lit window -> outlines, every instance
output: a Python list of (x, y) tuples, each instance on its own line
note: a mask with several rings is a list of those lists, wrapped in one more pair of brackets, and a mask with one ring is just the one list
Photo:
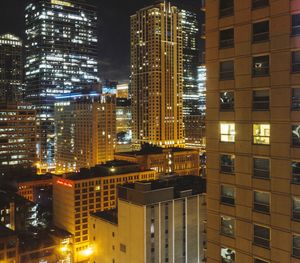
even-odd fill
[(220, 14), (219, 13), (220, 17), (221, 17), (233, 15), (234, 9), (234, 1), (232, 0), (219, 0), (219, 6), (220, 6), (219, 10)]
[(221, 234), (232, 237), (236, 236), (235, 235), (235, 219), (232, 218), (227, 216), (221, 216)]
[(300, 220), (300, 198), (298, 197), (293, 197), (292, 200), (293, 204), (292, 202), (292, 218), (295, 220)]
[(220, 129), (221, 139), (220, 137), (221, 142), (234, 142), (235, 140), (235, 124), (233, 123), (221, 123), (220, 125)]
[(220, 80), (230, 80), (234, 79), (234, 61), (232, 60), (227, 60), (229, 61), (224, 61), (220, 62)]
[(235, 160), (235, 156), (233, 155), (222, 154), (221, 156), (220, 154), (220, 171), (223, 173), (228, 173), (233, 174), (235, 170), (234, 167)]
[(254, 43), (269, 40), (269, 21), (261, 21), (263, 22), (259, 22), (255, 23), (252, 25), (253, 39), (252, 39)]
[(269, 76), (269, 56), (267, 55), (263, 55), (265, 56), (259, 56), (253, 57), (253, 62), (252, 73), (253, 77)]
[(252, 0), (252, 7), (253, 9), (265, 7), (269, 5), (269, 0)]
[(235, 263), (235, 254), (236, 254), (235, 250), (228, 248), (222, 247), (221, 250), (221, 263)]
[(300, 35), (300, 14), (295, 14), (293, 15), (292, 16), (292, 26), (291, 33), (293, 36)]
[(254, 158), (253, 159), (253, 176), (257, 178), (269, 178), (270, 172), (270, 160), (267, 158), (260, 158), (256, 157)]
[(221, 203), (225, 204), (234, 205), (235, 203), (235, 191), (234, 187), (226, 185), (221, 185)]
[(270, 124), (253, 124), (253, 143), (256, 144), (260, 144), (269, 145), (270, 143)]
[(292, 125), (292, 146), (296, 147), (300, 147), (300, 125)]
[(292, 165), (292, 182), (298, 184), (300, 184), (300, 162), (292, 162), (291, 167)]
[(269, 90), (254, 90), (253, 93), (253, 110), (256, 111), (262, 111), (269, 110)]
[(258, 191), (254, 191), (254, 194), (253, 199), (254, 197), (253, 204), (254, 202), (253, 206), (254, 210), (260, 212), (268, 213), (270, 209), (270, 193), (266, 192)]
[(224, 91), (220, 92), (220, 110), (223, 111), (233, 111), (234, 109), (234, 92), (232, 91)]
[(295, 73), (300, 72), (300, 51), (293, 51), (292, 54), (292, 72)]
[(300, 88), (292, 88), (292, 104), (291, 106), (292, 110), (300, 110)]
[(267, 248), (271, 247), (270, 246), (270, 229), (267, 227), (262, 226), (258, 225), (254, 225), (253, 230), (254, 235), (253, 238), (253, 242), (255, 245)]
[(293, 238), (293, 242), (292, 255), (295, 257), (300, 258), (300, 235), (295, 235), (294, 233)]

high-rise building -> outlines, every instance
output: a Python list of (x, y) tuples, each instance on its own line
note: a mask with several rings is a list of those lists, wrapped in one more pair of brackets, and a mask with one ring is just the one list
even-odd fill
[(57, 172), (77, 171), (81, 168), (88, 168), (114, 159), (114, 154), (116, 143), (116, 100), (115, 95), (102, 95), (96, 91), (87, 92), (73, 93), (57, 97), (57, 101), (55, 104), (55, 127), (56, 131), (55, 148), (55, 160)]
[(94, 6), (89, 5), (85, 2), (77, 0), (34, 0), (26, 6), (25, 14), (26, 40), (26, 54), (25, 75), (27, 87), (27, 100), (34, 104), (37, 108), (38, 138), (38, 149), (39, 159), (42, 164), (53, 165), (54, 149), (54, 104), (56, 96), (79, 90), (96, 85), (99, 81), (97, 48), (98, 44), (97, 29), (97, 12)]
[(23, 67), (23, 59), (22, 52), (23, 44), (20, 38), (14, 35), (10, 34), (5, 34), (0, 36), (0, 103), (5, 103), (9, 101), (19, 101), (22, 99)]
[(283, 0), (279, 1), (255, 0), (234, 1), (230, 0), (208, 0), (206, 4), (206, 41), (207, 91), (207, 144), (208, 214), (207, 227), (208, 238), (207, 263), (218, 262), (237, 263), (299, 262), (300, 254), (300, 160), (300, 113), (300, 50), (300, 1)]
[(198, 72), (198, 89), (200, 94), (199, 99), (199, 108), (201, 116), (204, 117), (206, 112), (206, 69), (205, 65), (201, 65), (203, 66), (198, 66), (197, 70)]
[(94, 252), (91, 257), (91, 262), (101, 262), (105, 263), (118, 262), (126, 263), (179, 262), (200, 263), (205, 262), (205, 252), (204, 254), (205, 236), (206, 204), (205, 199), (205, 181), (199, 177), (188, 176), (186, 177), (178, 177), (148, 182), (137, 182), (133, 184), (128, 184), (118, 187), (118, 209), (95, 213), (90, 216), (89, 224), (91, 247)]
[(183, 104), (182, 100), (183, 94), (183, 48), (182, 16), (178, 8), (168, 3), (164, 2), (140, 10), (131, 16), (131, 79), (133, 130), (133, 143), (139, 145), (142, 143), (148, 143), (165, 147), (180, 146), (184, 146)]
[(116, 94), (117, 98), (124, 99), (128, 99), (130, 98), (129, 89), (129, 84), (125, 83), (123, 84), (118, 84), (116, 88)]
[(32, 106), (23, 104), (9, 103), (7, 104), (0, 105), (0, 174), (3, 175), (7, 174), (11, 169), (18, 168), (29, 168), (33, 166), (36, 161), (36, 112)]
[(75, 262), (80, 262), (87, 259), (90, 255), (89, 237), (88, 228), (88, 220), (90, 212), (98, 212), (116, 207), (117, 195), (116, 191), (117, 185), (123, 184), (127, 182), (132, 182), (144, 180), (152, 180), (157, 179), (156, 171), (143, 169), (138, 164), (121, 161), (113, 161), (105, 164), (96, 166), (91, 169), (83, 169), (78, 173), (71, 173), (60, 176), (53, 176), (53, 204), (54, 224), (59, 227), (69, 232), (74, 235), (74, 256)]

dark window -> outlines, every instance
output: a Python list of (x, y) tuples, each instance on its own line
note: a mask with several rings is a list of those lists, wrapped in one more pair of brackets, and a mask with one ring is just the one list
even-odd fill
[(254, 90), (253, 93), (253, 110), (256, 111), (262, 111), (269, 110), (269, 90)]
[(221, 185), (221, 203), (225, 204), (234, 205), (235, 203), (235, 192), (234, 187), (225, 185)]
[(253, 66), (252, 73), (253, 77), (257, 77), (270, 75), (269, 74), (269, 56), (267, 55), (263, 56), (261, 56), (253, 57)]
[(16, 257), (16, 251), (11, 251), (7, 252), (7, 258), (11, 258)]
[(293, 242), (292, 255), (295, 257), (300, 258), (300, 235), (293, 235)]
[(254, 43), (257, 42), (265, 41), (269, 40), (269, 21), (261, 21), (263, 22), (258, 22), (253, 24), (252, 28), (253, 34), (253, 39), (252, 39)]
[(293, 73), (300, 72), (300, 51), (296, 51), (292, 52), (292, 71)]
[(228, 248), (222, 247), (221, 250), (221, 263), (235, 263), (235, 250)]
[(292, 125), (292, 146), (296, 147), (300, 147), (300, 125)]
[(292, 182), (298, 184), (300, 184), (300, 162), (292, 162), (291, 167), (292, 165)]
[(234, 109), (234, 92), (232, 91), (224, 91), (220, 92), (220, 110), (223, 111), (233, 111)]
[(265, 7), (269, 5), (269, 0), (252, 0), (252, 7), (253, 9)]
[(234, 61), (232, 60), (228, 61), (226, 61), (220, 62), (220, 79), (223, 80), (227, 80), (234, 79)]
[(122, 244), (120, 244), (120, 251), (126, 253), (126, 245)]
[(267, 248), (269, 248), (270, 244), (270, 230), (269, 228), (258, 225), (254, 225), (254, 231), (253, 242), (255, 245)]
[(292, 15), (292, 26), (291, 33), (294, 37), (295, 36), (300, 34), (300, 14), (296, 14)]
[(267, 261), (256, 258), (254, 259), (254, 263), (269, 263)]
[(270, 174), (270, 160), (266, 158), (253, 158), (253, 176), (259, 178), (269, 178)]
[(300, 198), (296, 197), (293, 197), (292, 200), (293, 204), (292, 202), (292, 218), (295, 220), (300, 220)]
[(292, 110), (300, 110), (300, 88), (292, 88), (292, 107), (291, 105)]
[(254, 194), (253, 199), (254, 197), (253, 203), (253, 207), (255, 211), (266, 213), (269, 213), (270, 209), (270, 195), (268, 192), (254, 191)]
[(221, 234), (232, 237), (236, 236), (235, 235), (235, 219), (227, 216), (221, 216)]
[(235, 160), (235, 156), (233, 155), (229, 155), (224, 154), (220, 155), (220, 171), (223, 173), (227, 173), (234, 174), (235, 171), (234, 166)]
[(219, 44), (220, 48), (226, 48), (233, 47), (234, 45), (234, 29), (232, 28), (228, 29), (222, 30), (220, 32), (219, 38), (220, 36)]
[(220, 17), (229, 16), (233, 15), (234, 11), (234, 0), (221, 0), (219, 1), (220, 5)]

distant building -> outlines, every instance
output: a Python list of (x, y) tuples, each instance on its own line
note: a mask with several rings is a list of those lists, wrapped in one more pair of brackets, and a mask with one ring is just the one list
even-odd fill
[(183, 35), (181, 14), (179, 9), (169, 3), (164, 2), (141, 9), (131, 16), (131, 81), (133, 128), (133, 142), (135, 147), (139, 148), (140, 144), (147, 143), (164, 147), (184, 146), (183, 104)]
[(93, 86), (99, 84), (98, 51), (97, 11), (96, 7), (88, 4), (84, 1), (70, 0), (32, 0), (26, 5), (25, 12), (26, 54), (25, 65), (26, 97), (28, 101), (35, 105), (37, 110), (38, 136), (38, 158), (42, 165), (52, 168), (54, 164), (54, 105), (56, 96)]
[(22, 104), (9, 103), (0, 105), (0, 132), (1, 136), (0, 141), (0, 175), (6, 175), (11, 170), (18, 167), (27, 168), (33, 166), (36, 161), (36, 112), (33, 107), (33, 106)]
[(130, 98), (129, 91), (129, 84), (118, 84), (116, 90), (116, 94), (117, 98), (124, 99), (128, 99)]
[(205, 231), (206, 213), (205, 190), (205, 181), (199, 177), (188, 176), (184, 177), (177, 177), (164, 180), (157, 180), (150, 182), (139, 182), (132, 184), (123, 185), (118, 188), (118, 209), (91, 214), (89, 222), (90, 238), (91, 248), (94, 252), (91, 257), (91, 262), (109, 263), (114, 262), (130, 263), (177, 262), (199, 263), (205, 262), (205, 244), (206, 240)]
[(201, 150), (201, 151), (205, 150), (206, 141), (205, 136), (205, 120), (203, 116), (201, 115), (190, 115), (184, 117), (185, 123), (185, 138), (186, 148), (197, 148)]
[(118, 153), (115, 154), (115, 159), (120, 160), (134, 162), (139, 164), (145, 168), (155, 170), (158, 174), (163, 175), (168, 173), (172, 173), (180, 175), (192, 175), (199, 176), (199, 151), (196, 149), (174, 148), (163, 148), (155, 146), (149, 145), (143, 145), (141, 150), (137, 151)]
[(17, 233), (8, 228), (0, 224), (0, 262), (11, 263), (19, 263), (19, 242)]
[(116, 81), (105, 80), (101, 85), (102, 94), (106, 94), (115, 95), (117, 94), (117, 88), (118, 82)]
[(143, 169), (138, 164), (121, 161), (113, 161), (106, 164), (100, 165), (90, 169), (84, 169), (79, 173), (72, 173), (53, 177), (53, 204), (54, 224), (58, 227), (64, 229), (74, 235), (74, 252), (75, 262), (86, 259), (90, 256), (89, 254), (90, 250), (88, 232), (88, 219), (89, 213), (101, 211), (116, 207), (117, 195), (117, 185), (123, 184), (127, 182), (133, 182), (143, 180), (152, 180), (157, 179), (157, 175), (155, 171)]
[(5, 34), (0, 36), (0, 103), (5, 103), (9, 101), (22, 101), (22, 95), (23, 71), (23, 45), (22, 40), (18, 37), (11, 34)]
[(199, 97), (200, 105), (200, 112), (202, 116), (205, 116), (206, 110), (206, 66), (203, 65), (198, 67), (198, 87), (200, 95)]
[(88, 168), (114, 159), (114, 154), (116, 142), (116, 100), (115, 95), (102, 95), (97, 92), (80, 92), (58, 97), (55, 106), (55, 126), (56, 130), (55, 147), (55, 159), (57, 172), (77, 171), (81, 168)]

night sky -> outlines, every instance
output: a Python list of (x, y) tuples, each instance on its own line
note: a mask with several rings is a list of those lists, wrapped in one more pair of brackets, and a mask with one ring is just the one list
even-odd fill
[[(127, 81), (129, 77), (130, 47), (130, 15), (134, 14), (139, 9), (151, 4), (156, 0), (87, 0), (87, 2), (94, 4), (98, 6), (100, 51), (99, 57), (101, 62), (101, 74), (100, 76), (102, 80), (107, 79), (121, 81)], [(24, 8), (27, 2), (26, 0), (5, 0), (0, 5), (0, 34), (10, 32), (15, 34), (24, 38)], [(197, 10), (200, 10), (200, 0), (178, 0), (178, 1), (193, 7)]]

